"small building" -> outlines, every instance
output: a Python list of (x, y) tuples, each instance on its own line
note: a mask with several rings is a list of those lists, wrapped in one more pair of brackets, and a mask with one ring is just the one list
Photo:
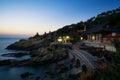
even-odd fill
[(56, 36), (56, 41), (59, 42), (64, 42), (65, 43), (69, 42), (73, 42), (76, 41), (74, 42), (81, 40), (83, 40), (83, 37), (79, 36), (81, 35), (75, 34), (60, 34)]
[(113, 40), (115, 39), (120, 40), (120, 30), (118, 29), (119, 30), (113, 29), (111, 29), (108, 24), (101, 24), (99, 25), (93, 26), (93, 28), (89, 29), (87, 32), (87, 40), (84, 41), (87, 45), (97, 47), (102, 47), (109, 51), (111, 51), (115, 52), (116, 50), (113, 44), (112, 43)]
[(66, 43), (67, 42), (71, 42), (69, 41), (73, 38), (69, 35), (58, 35), (56, 39), (58, 42), (62, 42)]
[(103, 24), (101, 25), (97, 25), (92, 28), (89, 30), (88, 29), (87, 35), (88, 33), (87, 38), (87, 40), (92, 42), (105, 43), (110, 43), (115, 39), (116, 39), (120, 40), (120, 30), (110, 29), (108, 25), (107, 24)]
[(103, 43), (108, 43), (109, 44), (115, 39), (119, 40), (120, 42), (120, 33), (118, 33), (112, 32), (114, 33), (109, 33), (109, 34), (104, 36), (103, 39)]

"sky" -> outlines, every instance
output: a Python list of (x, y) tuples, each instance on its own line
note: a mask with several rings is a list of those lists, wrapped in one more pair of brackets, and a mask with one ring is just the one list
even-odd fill
[(39, 32), (39, 34), (43, 34), (45, 32), (54, 31), (58, 29), (64, 27), (62, 26), (68, 25), (82, 21), (86, 21), (88, 19), (101, 13), (102, 12), (114, 9), (120, 7), (120, 0), (0, 0), (0, 35), (31, 35), (37, 33), (35, 32)]

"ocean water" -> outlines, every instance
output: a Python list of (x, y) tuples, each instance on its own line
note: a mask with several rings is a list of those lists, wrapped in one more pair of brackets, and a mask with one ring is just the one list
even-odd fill
[(11, 57), (5, 57), (1, 56), (2, 54), (13, 53), (20, 52), (24, 52), (26, 51), (22, 51), (8, 50), (6, 48), (7, 46), (15, 42), (20, 40), (22, 38), (0, 38), (0, 60), (9, 59), (14, 59), (21, 60), (30, 58), (30, 56), (24, 56), (19, 58)]
[[(20, 76), (21, 73), (27, 72), (31, 72), (37, 75), (38, 76), (43, 76), (43, 74), (45, 71), (50, 69), (50, 66), (46, 65), (48, 66), (33, 67), (16, 67), (4, 66), (0, 66), (0, 80), (35, 80), (31, 78), (32, 79), (22, 79)], [(0, 38), (0, 56), (0, 60), (11, 59), (23, 60), (24, 59), (31, 58), (29, 56), (25, 56), (20, 58), (8, 57), (2, 57), (1, 55), (4, 54), (9, 53), (20, 52), (22, 51), (9, 50), (5, 49), (7, 46), (15, 42), (20, 40), (22, 38)]]
[[(4, 66), (0, 66), (0, 80), (36, 80), (34, 79), (38, 76), (41, 77), (42, 80), (61, 80), (57, 78), (59, 78), (60, 77), (60, 73), (59, 75), (58, 73), (56, 79), (52, 79), (48, 77), (45, 77), (44, 73), (47, 71), (53, 71), (54, 73), (55, 69), (56, 64), (55, 63), (51, 63), (51, 64), (42, 65), (37, 67), (18, 67)], [(0, 60), (13, 59), (21, 60), (30, 58), (30, 56), (26, 56), (19, 58), (9, 57), (5, 57), (1, 56), (2, 54), (13, 53), (17, 52), (21, 52), (22, 51), (9, 50), (5, 49), (7, 46), (15, 42), (20, 40), (22, 38), (0, 38)], [(24, 73), (26, 72), (30, 72), (34, 74), (36, 74), (31, 78), (27, 78), (23, 79), (19, 76), (23, 73)], [(66, 65), (67, 66), (68, 66), (67, 63), (68, 65), (69, 60), (67, 59), (63, 60), (63, 61)], [(66, 72), (65, 74), (67, 74)]]

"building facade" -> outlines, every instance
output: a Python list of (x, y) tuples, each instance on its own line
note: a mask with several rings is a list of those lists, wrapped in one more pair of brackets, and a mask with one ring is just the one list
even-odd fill
[(116, 39), (120, 40), (120, 30), (115, 30), (114, 28), (114, 30), (109, 28), (107, 24), (103, 24), (101, 25), (97, 25), (92, 28), (89, 30), (88, 29), (87, 36), (87, 40), (93, 42), (107, 43), (105, 44), (109, 43), (108, 44), (112, 43), (113, 40)]

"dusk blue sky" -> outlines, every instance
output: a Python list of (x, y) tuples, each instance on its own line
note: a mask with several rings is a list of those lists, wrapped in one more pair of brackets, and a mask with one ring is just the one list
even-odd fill
[(38, 31), (41, 35), (42, 34), (45, 32), (53, 31), (66, 25), (73, 24), (71, 23), (76, 23), (82, 21), (80, 20), (85, 21), (90, 18), (102, 12), (114, 9), (119, 7), (120, 5), (120, 0), (0, 0), (0, 34), (34, 34)]

